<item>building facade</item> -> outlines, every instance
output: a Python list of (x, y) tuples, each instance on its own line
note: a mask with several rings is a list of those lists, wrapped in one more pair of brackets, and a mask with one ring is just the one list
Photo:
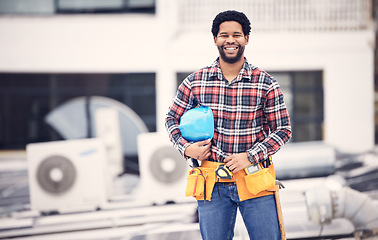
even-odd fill
[[(212, 20), (218, 12), (229, 9), (243, 11), (250, 18), (252, 25), (250, 40), (245, 53), (247, 60), (272, 74), (282, 87), (293, 123), (293, 142), (312, 141), (323, 141), (332, 145), (341, 151), (355, 153), (370, 150), (374, 145), (374, 67), (375, 33), (372, 15), (372, 3), (368, 0), (287, 0), (280, 1), (250, 0), (231, 1), (227, 0), (171, 0), (141, 1), (146, 5), (135, 6), (129, 4), (137, 1), (97, 1), (99, 5), (76, 8), (67, 1), (40, 1), (41, 9), (27, 12), (22, 9), (22, 1), (16, 1), (19, 5), (0, 5), (0, 94), (0, 149), (21, 148), (28, 142), (53, 140), (58, 138), (46, 131), (41, 123), (46, 113), (72, 97), (83, 95), (102, 95), (114, 98), (130, 106), (144, 120), (150, 131), (164, 131), (164, 116), (174, 96), (177, 86), (187, 74), (212, 63), (218, 55), (210, 30)], [(100, 2), (113, 2), (114, 6), (102, 6)]]

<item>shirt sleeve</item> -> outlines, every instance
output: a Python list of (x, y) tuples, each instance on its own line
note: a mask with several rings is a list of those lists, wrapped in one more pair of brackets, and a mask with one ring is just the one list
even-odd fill
[(273, 78), (266, 95), (266, 99), (264, 105), (264, 113), (266, 124), (263, 124), (270, 128), (266, 130), (270, 134), (261, 142), (257, 143), (250, 149), (248, 151), (253, 157), (256, 163), (264, 160), (271, 156), (279, 150), (290, 139), (292, 134), (289, 115), (286, 105), (284, 101), (284, 97), (278, 84)]
[(187, 140), (183, 138), (179, 129), (179, 125), (181, 116), (188, 110), (192, 108), (197, 105), (195, 99), (191, 90), (190, 75), (182, 82), (178, 88), (176, 95), (171, 105), (168, 110), (165, 120), (165, 126), (168, 133), (169, 137), (175, 148), (179, 151), (182, 156), (184, 156), (185, 149), (191, 144)]

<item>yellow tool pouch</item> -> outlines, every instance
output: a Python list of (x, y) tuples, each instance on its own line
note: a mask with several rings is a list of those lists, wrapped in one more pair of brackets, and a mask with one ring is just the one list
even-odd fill
[(187, 177), (187, 183), (185, 193), (186, 196), (192, 196), (199, 200), (211, 200), (212, 192), (216, 182), (236, 182), (239, 196), (242, 201), (249, 199), (273, 194), (274, 193), (268, 190), (275, 186), (275, 173), (273, 163), (267, 168), (263, 168), (263, 165), (260, 163), (261, 170), (252, 174), (246, 175), (245, 171), (239, 171), (233, 175), (232, 179), (219, 179), (216, 175), (215, 170), (219, 165), (225, 163), (220, 163), (208, 161), (201, 161), (201, 167), (197, 167), (190, 170)]
[(193, 196), (195, 197), (203, 195), (204, 193), (206, 181), (206, 179), (202, 172), (199, 168), (195, 168), (191, 170), (190, 170), (187, 177), (187, 183), (186, 188), (185, 195), (189, 197), (189, 196)]
[(190, 169), (187, 177), (187, 181), (185, 193), (186, 196), (192, 196), (196, 198), (198, 200), (210, 200), (212, 192), (215, 182), (215, 173), (213, 168), (197, 167), (197, 168)]
[(264, 168), (254, 173), (246, 175), (245, 178), (246, 183), (248, 191), (251, 193), (255, 195), (263, 191), (274, 187), (275, 185), (275, 180), (271, 173), (270, 174), (269, 168)]

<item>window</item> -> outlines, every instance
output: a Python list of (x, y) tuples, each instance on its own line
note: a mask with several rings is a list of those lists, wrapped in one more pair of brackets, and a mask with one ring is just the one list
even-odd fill
[(36, 14), (45, 14), (49, 15), (54, 14), (86, 14), (109, 13), (155, 13), (155, 0), (32, 0), (34, 1), (26, 0), (0, 0), (0, 14), (8, 14), (12, 15), (19, 14), (31, 15)]
[(323, 139), (323, 125), (324, 115), (323, 90), (322, 71), (302, 71), (300, 72), (271, 72), (271, 74), (278, 82), (284, 95), (286, 104), (288, 108), (290, 116), (293, 131), (292, 142), (315, 141)]
[(76, 97), (87, 96), (102, 96), (115, 99), (125, 104), (136, 112), (146, 125), (149, 131), (156, 131), (156, 106), (155, 73), (106, 74), (28, 74), (0, 73), (0, 149), (24, 149), (27, 143), (59, 140), (62, 138), (44, 122), (44, 118), (51, 110), (69, 100)]
[[(322, 71), (296, 71), (294, 72), (269, 72), (278, 82), (284, 95), (285, 102), (288, 109), (291, 121), (293, 134), (290, 142), (317, 141), (323, 139), (323, 125), (324, 115), (323, 90)], [(191, 73), (177, 73), (177, 83), (180, 84), (184, 78), (188, 76)]]

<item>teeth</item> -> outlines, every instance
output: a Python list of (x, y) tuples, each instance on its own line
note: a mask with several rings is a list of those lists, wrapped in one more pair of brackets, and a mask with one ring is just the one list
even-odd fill
[(236, 48), (224, 48), (227, 50), (236, 50)]

